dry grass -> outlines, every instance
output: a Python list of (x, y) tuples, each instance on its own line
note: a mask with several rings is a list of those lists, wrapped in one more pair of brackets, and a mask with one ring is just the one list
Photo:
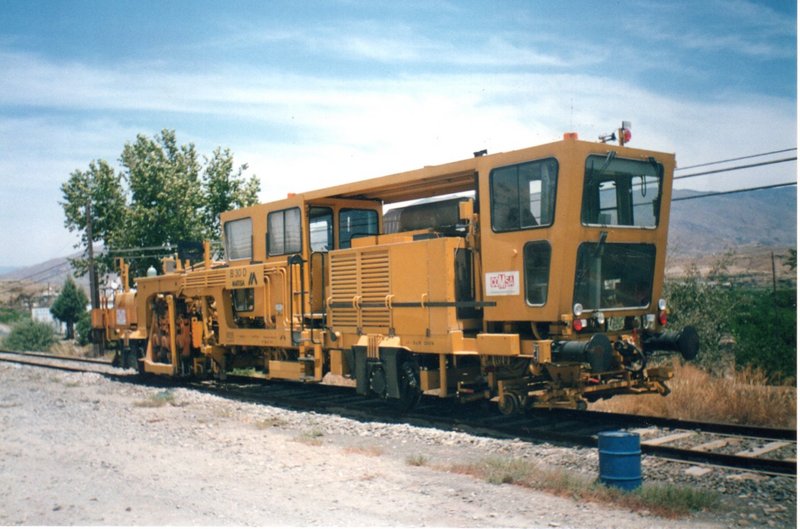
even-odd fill
[(278, 417), (271, 417), (266, 419), (256, 421), (254, 424), (257, 429), (262, 430), (273, 428), (282, 428), (288, 425), (288, 421), (282, 418)]
[(492, 484), (512, 484), (575, 499), (584, 502), (593, 502), (616, 505), (636, 511), (648, 511), (659, 516), (668, 517), (684, 516), (692, 512), (715, 508), (719, 501), (718, 495), (714, 492), (673, 484), (645, 484), (637, 490), (628, 492), (604, 486), (588, 476), (539, 465), (533, 462), (519, 459), (492, 457), (474, 463), (455, 465), (445, 469), (454, 472), (464, 474), (483, 479)]
[[(65, 356), (77, 357), (80, 358), (93, 357), (93, 352), (92, 345), (80, 346), (73, 340), (58, 340), (50, 349), (49, 353)], [(113, 351), (108, 351), (104, 357), (109, 359), (113, 358)]]
[(406, 464), (410, 466), (422, 466), (428, 464), (429, 460), (426, 456), (419, 454), (415, 455), (411, 455), (406, 458)]
[(296, 441), (310, 446), (321, 446), (322, 442), (321, 438), (325, 435), (320, 429), (313, 428), (313, 429), (303, 432), (293, 439)]
[(787, 386), (770, 386), (766, 375), (760, 370), (748, 368), (738, 372), (730, 377), (716, 377), (690, 364), (680, 365), (676, 363), (674, 367), (675, 376), (668, 384), (672, 391), (666, 398), (656, 395), (632, 396), (621, 396), (592, 404), (591, 410), (660, 416), (690, 420), (709, 421), (786, 428), (796, 428), (797, 402), (796, 388)]
[(168, 390), (155, 393), (146, 399), (134, 402), (134, 406), (145, 408), (153, 408), (162, 407), (168, 405), (177, 406), (178, 404), (173, 393)]
[(384, 454), (384, 450), (377, 446), (367, 446), (363, 447), (347, 447), (344, 449), (344, 453), (361, 455), (372, 457), (376, 457), (380, 456)]

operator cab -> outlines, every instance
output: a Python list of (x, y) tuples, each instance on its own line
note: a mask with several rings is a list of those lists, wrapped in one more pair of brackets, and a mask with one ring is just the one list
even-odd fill
[(308, 202), (303, 200), (300, 194), (277, 203), (263, 204), (224, 213), (222, 215), (226, 263), (240, 261), (265, 262), (284, 256), (301, 254), (305, 260), (312, 253), (350, 247), (354, 238), (378, 234), (381, 226), (381, 206), (373, 201), (341, 200), (331, 200)]

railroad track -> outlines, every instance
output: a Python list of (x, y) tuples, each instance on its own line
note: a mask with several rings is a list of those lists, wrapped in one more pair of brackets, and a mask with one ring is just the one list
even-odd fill
[(512, 417), (501, 416), (490, 406), (474, 405), (458, 406), (437, 400), (423, 400), (420, 406), (411, 413), (402, 415), (391, 412), (385, 404), (377, 400), (370, 400), (354, 394), (352, 388), (255, 382), (237, 378), (224, 383), (206, 383), (198, 385), (200, 389), (253, 402), (335, 414), (361, 420), (375, 420), (451, 430), (503, 438), (514, 438), (534, 442), (547, 441), (564, 445), (596, 447), (598, 433), (610, 430), (625, 430), (640, 434), (642, 453), (665, 459), (777, 475), (796, 476), (796, 431), (792, 430), (672, 419), (600, 412), (564, 410), (543, 411)]
[[(4, 350), (0, 350), (0, 362), (12, 363), (39, 367), (56, 370), (76, 372), (97, 372), (103, 374), (108, 373), (108, 369), (113, 368), (111, 362), (99, 359), (85, 358), (57, 355), (34, 352), (21, 352)], [(95, 368), (87, 368), (87, 365), (98, 366)]]
[[(778, 475), (795, 476), (797, 472), (796, 459), (796, 430), (790, 430), (598, 412), (581, 412), (570, 410), (539, 411), (519, 416), (502, 416), (487, 404), (458, 405), (445, 401), (426, 399), (411, 413), (402, 415), (392, 411), (384, 402), (356, 395), (352, 388), (311, 384), (307, 385), (231, 376), (225, 381), (198, 381), (186, 383), (189, 387), (221, 396), (256, 403), (343, 416), (359, 420), (375, 420), (456, 431), (499, 438), (515, 438), (532, 442), (547, 441), (563, 445), (597, 447), (597, 434), (610, 430), (624, 430), (640, 434), (642, 453), (664, 459)], [(97, 372), (121, 380), (134, 380), (136, 376), (120, 377), (101, 368), (112, 366), (108, 361), (32, 353), (15, 353), (0, 350), (0, 360), (60, 370)]]

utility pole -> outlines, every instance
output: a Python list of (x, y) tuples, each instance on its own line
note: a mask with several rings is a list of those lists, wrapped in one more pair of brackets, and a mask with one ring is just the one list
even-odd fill
[[(91, 208), (91, 199), (86, 204), (86, 230), (88, 242), (88, 262), (91, 297), (91, 304), (93, 311), (100, 308), (99, 288), (94, 260), (92, 223)], [(93, 334), (92, 339), (94, 355), (98, 357), (104, 354), (104, 343), (105, 332), (99, 332), (95, 328), (90, 331)]]
[(775, 255), (773, 250), (771, 253), (772, 272), (773, 294), (776, 295), (777, 289), (776, 273), (775, 260)]

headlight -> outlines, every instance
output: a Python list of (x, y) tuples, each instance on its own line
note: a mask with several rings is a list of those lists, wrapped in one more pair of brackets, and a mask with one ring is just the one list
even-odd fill
[(573, 307), (573, 315), (576, 317), (580, 317), (583, 311), (583, 307), (581, 303), (575, 303)]
[(663, 311), (666, 309), (667, 305), (666, 300), (662, 298), (658, 300), (658, 305), (657, 303), (658, 309), (659, 311)]
[(597, 323), (599, 325), (603, 325), (605, 322), (605, 318), (604, 313), (600, 311), (596, 311), (593, 315), (593, 317)]

